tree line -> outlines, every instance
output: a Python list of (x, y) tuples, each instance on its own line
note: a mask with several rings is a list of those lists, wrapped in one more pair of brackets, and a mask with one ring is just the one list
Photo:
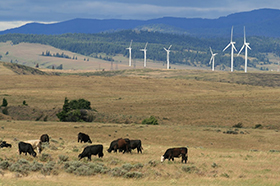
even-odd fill
[[(100, 58), (100, 53), (108, 55), (102, 58), (109, 61), (113, 60), (113, 56), (120, 54), (128, 57), (129, 54), (126, 48), (129, 47), (130, 41), (133, 40), (132, 49), (132, 57), (142, 59), (143, 57), (143, 53), (140, 49), (144, 48), (146, 42), (149, 42), (147, 49), (147, 59), (159, 61), (166, 61), (166, 53), (163, 48), (172, 45), (170, 56), (170, 64), (184, 64), (193, 66), (208, 65), (211, 55), (209, 49), (210, 45), (214, 52), (220, 54), (215, 57), (215, 66), (219, 65), (230, 66), (230, 56), (224, 54), (229, 54), (230, 51), (222, 52), (222, 49), (229, 43), (229, 38), (197, 38), (186, 35), (180, 35), (155, 32), (128, 30), (124, 30), (120, 32), (92, 34), (81, 34), (73, 33), (57, 35), (46, 35), (24, 34), (10, 34), (0, 35), (0, 42), (12, 41), (13, 44), (18, 44), (22, 42), (37, 43), (48, 45), (61, 49), (88, 56)], [(270, 63), (268, 58), (266, 57), (266, 53), (273, 53), (278, 57), (280, 54), (280, 39), (276, 38), (254, 37), (250, 37), (246, 40), (250, 42), (251, 49), (248, 55), (256, 59), (249, 61), (248, 66), (254, 67), (260, 62), (268, 64)], [(241, 65), (244, 65), (244, 59), (241, 57), (235, 57), (234, 62), (235, 69), (239, 69)], [(240, 49), (243, 44), (243, 38), (238, 38), (235, 40), (237, 44), (235, 48)], [(62, 54), (58, 54), (58, 57), (66, 57)]]

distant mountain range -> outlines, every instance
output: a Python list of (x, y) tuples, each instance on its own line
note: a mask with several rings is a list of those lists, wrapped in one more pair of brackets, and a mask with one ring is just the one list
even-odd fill
[(20, 27), (1, 31), (0, 34), (16, 33), (31, 34), (44, 34), (49, 35), (69, 33), (91, 33), (110, 32), (114, 32), (119, 30), (134, 29), (153, 31), (157, 31), (165, 33), (184, 34), (199, 37), (228, 37), (230, 34), (231, 27), (234, 26), (234, 36), (240, 37), (243, 36), (243, 27), (246, 26), (246, 36), (280, 37), (280, 10), (276, 9), (259, 9), (248, 12), (243, 12), (231, 14), (227, 16), (216, 19), (188, 18), (184, 18), (166, 17), (157, 19), (143, 20), (132, 20), (110, 19), (99, 20), (97, 19), (81, 19), (79, 18), (62, 22), (51, 24), (29, 23)]

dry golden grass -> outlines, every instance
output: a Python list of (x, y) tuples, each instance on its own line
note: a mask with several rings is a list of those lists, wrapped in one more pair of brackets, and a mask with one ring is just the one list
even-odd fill
[[(120, 166), (126, 163), (134, 164), (140, 163), (145, 166), (139, 171), (144, 173), (144, 177), (139, 179), (131, 179), (117, 178), (106, 175), (99, 175), (87, 177), (74, 176), (66, 173), (60, 170), (58, 175), (44, 176), (39, 173), (31, 173), (26, 177), (15, 179), (17, 174), (4, 171), (3, 181), (13, 184), (26, 183), (26, 185), (48, 184), (51, 185), (82, 185), (91, 183), (105, 185), (127, 185), (131, 184), (136, 185), (168, 185), (172, 184), (187, 185), (274, 185), (280, 181), (279, 174), (279, 153), (269, 151), (280, 149), (278, 132), (271, 130), (247, 129), (239, 129), (249, 133), (244, 134), (232, 135), (221, 133), (226, 129), (222, 128), (187, 126), (170, 126), (164, 125), (152, 126), (128, 124), (74, 123), (40, 122), (20, 121), (0, 121), (0, 136), (14, 146), (10, 149), (1, 149), (1, 157), (16, 161), (15, 160), (24, 158), (33, 162), (33, 158), (29, 156), (18, 155), (17, 148), (18, 141), (14, 141), (14, 137), (20, 140), (35, 139), (43, 133), (48, 133), (51, 138), (51, 145), (58, 147), (57, 151), (50, 148), (44, 149), (43, 153), (50, 154), (54, 162), (58, 160), (58, 155), (64, 155), (68, 156), (70, 161), (77, 160), (78, 155), (86, 145), (77, 143), (77, 135), (79, 131), (88, 133), (91, 137), (94, 144), (103, 144), (104, 148), (104, 157), (100, 160), (96, 157), (92, 157), (93, 161), (101, 162), (108, 167)], [(109, 153), (106, 151), (111, 141), (120, 137), (127, 137), (131, 139), (141, 139), (143, 146), (143, 154), (137, 154), (135, 149), (132, 154)], [(168, 162), (160, 163), (160, 157), (166, 149), (175, 146), (188, 146), (189, 150), (189, 159), (188, 164), (181, 164), (179, 159), (175, 159), (175, 162)], [(183, 172), (183, 166), (196, 168), (196, 172)], [(155, 167), (149, 165), (149, 161), (154, 161), (156, 165)], [(118, 161), (117, 165), (110, 164), (114, 160)], [(74, 152), (72, 148), (78, 148), (80, 152)], [(40, 155), (34, 159), (40, 161)]]
[[(107, 118), (122, 117), (138, 122), (152, 114), (159, 119), (159, 126), (149, 126), (137, 124), (91, 123), (73, 123), (24, 121), (4, 120), (0, 121), (0, 137), (13, 145), (12, 149), (1, 149), (0, 157), (15, 160), (22, 158), (33, 160), (30, 156), (19, 156), (17, 150), (17, 143), (14, 138), (19, 140), (36, 139), (43, 133), (48, 133), (52, 139), (51, 144), (57, 147), (57, 150), (46, 149), (42, 152), (52, 155), (53, 160), (57, 161), (59, 155), (68, 155), (71, 161), (77, 160), (78, 155), (86, 145), (77, 143), (77, 132), (84, 132), (89, 134), (94, 144), (104, 144), (105, 157), (101, 160), (93, 156), (93, 161), (100, 161), (109, 167), (115, 167), (109, 163), (116, 158), (119, 162), (117, 166), (127, 163), (135, 164), (140, 162), (145, 166), (140, 171), (144, 173), (144, 177), (140, 179), (133, 179), (115, 178), (108, 175), (99, 175), (87, 177), (73, 176), (62, 171), (56, 176), (44, 176), (39, 173), (33, 173), (26, 177), (20, 178), (15, 178), (15, 174), (4, 170), (4, 176), (1, 176), (0, 184), (17, 185), (136, 185), (275, 185), (280, 181), (279, 152), (270, 152), (270, 150), (280, 150), (278, 129), (280, 101), (278, 87), (267, 87), (194, 80), (194, 76), (199, 78), (199, 71), (153, 71), (148, 73), (144, 72), (127, 72), (127, 76), (102, 77), (98, 76), (80, 76), (76, 75), (64, 76), (0, 75), (0, 100), (5, 97), (10, 105), (21, 105), (24, 99), (30, 107), (38, 107), (44, 109), (61, 108), (65, 97), (71, 100), (82, 98), (89, 100), (94, 108), (104, 115), (104, 122)], [(138, 154), (134, 151), (132, 155), (128, 154), (110, 154), (106, 151), (111, 141), (120, 137), (127, 137), (131, 139), (141, 138), (144, 150), (142, 154)], [(174, 163), (165, 162), (160, 164), (160, 157), (168, 147), (187, 146), (189, 150), (189, 161), (187, 165), (182, 165), (179, 159), (175, 159)], [(239, 122), (245, 127), (241, 129), (245, 134), (232, 135), (223, 133)], [(209, 73), (208, 78), (216, 78), (227, 79), (230, 74), (218, 72), (216, 73)], [(183, 166), (196, 167), (197, 171), (190, 173), (183, 171)], [(251, 129), (257, 124), (261, 124), (265, 129)], [(182, 78), (182, 73), (193, 73), (193, 75)], [(155, 161), (156, 167), (149, 166), (149, 161)], [(178, 72), (178, 78), (163, 78), (173, 76)], [(80, 152), (74, 152), (72, 148), (78, 148)]]
[[(10, 105), (21, 105), (24, 99), (30, 107), (37, 107), (44, 109), (62, 108), (65, 96), (70, 100), (82, 98), (89, 100), (94, 108), (108, 117), (121, 117), (130, 119), (136, 123), (151, 115), (158, 117), (160, 124), (208, 126), (232, 126), (240, 122), (246, 127), (253, 127), (258, 124), (272, 128), (278, 128), (278, 122), (280, 118), (279, 112), (280, 108), (279, 88), (274, 88), (227, 83), (179, 79), (159, 78), (132, 76), (128, 77), (120, 76), (111, 77), (89, 76), (90, 77), (76, 75), (68, 76), (35, 76), (31, 75), (21, 76), (16, 75), (12, 76), (1, 75), (0, 88), (0, 100), (5, 97)], [(222, 76), (223, 74), (216, 73), (217, 75)]]

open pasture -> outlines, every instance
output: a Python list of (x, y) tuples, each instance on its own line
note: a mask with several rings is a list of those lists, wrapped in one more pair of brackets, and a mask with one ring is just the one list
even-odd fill
[[(41, 122), (19, 121), (0, 121), (1, 130), (0, 131), (1, 138), (12, 144), (12, 148), (1, 149), (1, 158), (14, 162), (20, 159), (25, 159), (31, 162), (34, 160), (46, 164), (42, 159), (43, 154), (47, 154), (52, 158), (47, 161), (52, 161), (59, 162), (59, 155), (69, 156), (68, 162), (78, 161), (78, 155), (87, 144), (82, 144), (77, 142), (77, 134), (80, 132), (86, 132), (91, 137), (93, 144), (103, 144), (104, 148), (104, 156), (101, 160), (94, 156), (92, 158), (92, 162), (103, 164), (111, 169), (118, 167), (124, 167), (125, 164), (137, 165), (143, 165), (135, 171), (143, 173), (142, 178), (126, 178), (113, 176), (109, 173), (105, 174), (97, 174), (93, 176), (79, 176), (72, 173), (67, 173), (63, 168), (63, 164), (56, 163), (56, 174), (52, 173), (45, 176), (38, 172), (29, 172), (28, 176), (21, 177), (18, 173), (5, 170), (1, 171), (2, 174), (0, 183), (9, 183), (14, 184), (25, 183), (25, 185), (82, 185), (86, 184), (101, 185), (170, 185), (174, 184), (183, 185), (276, 185), (279, 181), (279, 148), (279, 133), (274, 130), (244, 129), (239, 129), (247, 132), (244, 134), (223, 134), (226, 128), (187, 126), (171, 126), (165, 125), (153, 126), (130, 124), (75, 123)], [(42, 154), (34, 158), (30, 156), (18, 155), (17, 146), (18, 140), (35, 139), (43, 133), (47, 133), (51, 136), (50, 145), (43, 150)], [(136, 150), (132, 151), (132, 154), (110, 153), (106, 151), (109, 146), (111, 141), (120, 137), (127, 137), (131, 139), (142, 139), (143, 154), (137, 154)], [(187, 146), (189, 150), (189, 160), (187, 164), (180, 164), (181, 159), (175, 158), (175, 162), (168, 162), (160, 163), (160, 156), (164, 153), (166, 149), (174, 146)], [(86, 158), (80, 161), (87, 164)]]
[[(216, 126), (225, 126), (230, 127), (241, 122), (244, 127), (253, 127), (259, 124), (268, 128), (279, 128), (280, 96), (279, 98), (280, 89), (276, 87), (256, 86), (241, 84), (223, 82), (203, 81), (196, 80), (195, 77), (204, 78), (197, 75), (191, 79), (184, 79), (182, 75), (177, 78), (154, 78), (153, 73), (157, 76), (156, 70), (151, 73), (134, 76), (133, 74), (109, 77), (97, 76), (80, 76), (76, 75), (66, 76), (12, 75), (2, 75), (0, 83), (0, 99), (6, 98), (10, 106), (22, 105), (23, 100), (32, 108), (36, 108), (51, 110), (57, 108), (62, 108), (66, 96), (70, 100), (83, 98), (90, 101), (92, 108), (95, 108), (101, 116), (98, 121), (105, 122), (122, 123), (124, 120), (127, 123), (141, 123), (142, 120), (153, 115), (158, 119), (160, 124), (177, 125)], [(210, 78), (216, 76), (222, 79), (232, 79), (232, 77), (227, 77), (227, 73), (208, 73)], [(242, 80), (247, 78), (241, 76)], [(131, 73), (134, 71), (129, 71), (126, 73)], [(182, 73), (189, 71), (179, 71)], [(168, 72), (162, 71), (163, 74)], [(169, 71), (175, 73), (177, 71)]]
[[(65, 97), (71, 100), (82, 98), (87, 99), (102, 117), (99, 122), (87, 123), (66, 123), (54, 121), (19, 121), (11, 119), (0, 120), (0, 138), (14, 145), (10, 148), (0, 149), (0, 158), (11, 162), (15, 162), (23, 158), (33, 163), (33, 158), (29, 156), (18, 155), (17, 144), (19, 140), (36, 139), (43, 133), (48, 133), (52, 139), (50, 145), (44, 149), (43, 153), (48, 155), (48, 161), (42, 161), (42, 155), (36, 156), (35, 161), (45, 164), (51, 161), (57, 162), (55, 172), (45, 176), (39, 172), (29, 172), (27, 176), (1, 169), (1, 184), (17, 185), (159, 185), (276, 185), (280, 182), (279, 155), (279, 129), (280, 89), (276, 86), (272, 87), (235, 84), (231, 80), (235, 73), (230, 74), (219, 72), (202, 76), (196, 73), (187, 77), (181, 75), (173, 79), (169, 73), (176, 73), (176, 71), (166, 71), (162, 72), (154, 71), (137, 75), (132, 71), (130, 74), (110, 77), (96, 76), (82, 76), (76, 75), (64, 76), (12, 75), (5, 69), (5, 74), (0, 76), (0, 99), (6, 98), (10, 107), (20, 105), (24, 99), (31, 108), (51, 109), (61, 108)], [(64, 163), (59, 164), (59, 155), (69, 156), (68, 162), (74, 162), (78, 160), (78, 155), (87, 144), (81, 144), (77, 142), (77, 135), (80, 131), (89, 134), (94, 144), (102, 144), (104, 148), (104, 158), (92, 157), (92, 162), (101, 163), (111, 170), (117, 167), (122, 167), (126, 164), (142, 166), (131, 170), (141, 173), (141, 178), (126, 178), (115, 176), (109, 173), (90, 176), (81, 176), (71, 173), (67, 173), (63, 167)], [(120, 137), (142, 140), (143, 154), (137, 154), (134, 149), (133, 154), (107, 153), (111, 141)], [(189, 148), (189, 160), (187, 164), (181, 164), (179, 159), (175, 158), (175, 162), (168, 162), (160, 163), (160, 157), (167, 148), (185, 146)], [(150, 126), (139, 124), (144, 118), (155, 115), (159, 122), (159, 126)], [(238, 129), (238, 134), (228, 134), (222, 133), (230, 130), (236, 130), (232, 126), (242, 122), (243, 128)], [(200, 79), (218, 78), (224, 81), (200, 81)], [(258, 124), (262, 125), (262, 129), (253, 129)], [(127, 124), (121, 123), (121, 118), (125, 120)], [(86, 164), (87, 159), (79, 161)]]

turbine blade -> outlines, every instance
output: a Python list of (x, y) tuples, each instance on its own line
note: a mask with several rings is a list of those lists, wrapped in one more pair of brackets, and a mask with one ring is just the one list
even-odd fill
[(210, 49), (211, 54), (213, 55), (213, 51), (212, 51), (211, 47), (209, 47)]
[(209, 63), (210, 65), (214, 57), (212, 56), (210, 59)]
[(246, 43), (246, 39), (245, 30), (245, 25), (244, 27), (244, 45)]
[(131, 48), (133, 40), (131, 40), (130, 45), (129, 49), (130, 48)]
[(238, 57), (239, 55), (243, 49), (245, 45), (244, 44), (237, 55)]
[(231, 42), (233, 38), (233, 27), (232, 25), (231, 34)]
[(237, 50), (234, 45), (233, 43), (232, 46), (237, 53)]
[(146, 49), (148, 44), (148, 42), (147, 42), (144, 49)]
[(230, 43), (222, 50), (224, 51), (232, 44)]
[(168, 49), (169, 51), (172, 46), (171, 44)]
[(246, 43), (247, 49), (248, 47), (251, 51), (252, 50), (249, 45), (249, 43)]
[(168, 49), (164, 48), (165, 51), (168, 51), (166, 50)]

